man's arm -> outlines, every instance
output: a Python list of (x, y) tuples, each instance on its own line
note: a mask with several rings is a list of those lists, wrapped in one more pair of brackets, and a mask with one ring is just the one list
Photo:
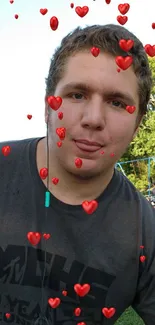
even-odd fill
[(143, 221), (143, 230), (144, 236), (142, 245), (144, 245), (144, 254), (146, 257), (145, 266), (143, 271), (139, 279), (136, 295), (132, 305), (132, 307), (139, 315), (143, 320), (146, 325), (155, 325), (155, 210), (149, 202), (149, 205), (146, 205), (144, 209), (145, 214), (143, 216), (144, 220)]

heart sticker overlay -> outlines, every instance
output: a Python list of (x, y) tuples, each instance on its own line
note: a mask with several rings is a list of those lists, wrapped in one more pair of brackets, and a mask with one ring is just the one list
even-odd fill
[(56, 16), (52, 16), (54, 17), (51, 17), (50, 22), (50, 27), (53, 31), (57, 30), (59, 23), (58, 18)]
[(56, 129), (56, 134), (59, 136), (60, 140), (64, 140), (65, 138), (66, 132), (66, 128), (62, 127)]
[(40, 9), (40, 13), (43, 15), (45, 15), (48, 11), (48, 9), (46, 8), (42, 9)]
[(60, 298), (56, 298), (58, 297), (54, 298), (49, 298), (48, 301), (49, 305), (54, 309), (58, 307), (59, 306), (61, 302)]
[(59, 181), (59, 178), (54, 177), (53, 179), (52, 177), (52, 183), (55, 185), (57, 185)]
[(10, 313), (6, 313), (5, 315), (8, 320), (11, 316), (11, 314)]
[(118, 7), (119, 12), (123, 15), (124, 15), (129, 11), (130, 7), (131, 6), (127, 3), (123, 3), (125, 4), (119, 4)]
[(48, 169), (44, 167), (45, 168), (41, 168), (39, 174), (41, 178), (42, 180), (43, 178), (43, 180), (47, 178), (48, 174)]
[(74, 315), (78, 317), (79, 315), (80, 317), (81, 312), (81, 308), (77, 307), (79, 308), (75, 308), (74, 313)]
[(79, 285), (81, 284), (75, 284), (74, 287), (74, 289), (78, 296), (83, 297), (87, 295), (90, 290), (90, 285), (88, 284)]
[(41, 234), (37, 232), (28, 232), (27, 237), (30, 243), (35, 246), (40, 242), (41, 238)]
[(67, 291), (65, 290), (63, 290), (62, 293), (63, 296), (67, 296)]
[(126, 106), (126, 111), (127, 109), (128, 113), (133, 114), (135, 112), (136, 108), (135, 106)]
[(75, 8), (75, 12), (82, 18), (88, 13), (89, 9), (89, 7), (88, 6), (84, 6), (82, 7), (78, 6)]
[(119, 15), (117, 16), (117, 20), (121, 25), (125, 25), (128, 20), (128, 17), (127, 16), (123, 16)]
[(32, 115), (28, 114), (27, 117), (30, 121), (32, 119)]
[(11, 151), (11, 147), (9, 146), (3, 146), (2, 149), (2, 153), (5, 157), (9, 155)]
[(142, 263), (146, 260), (146, 256), (142, 255), (141, 257), (140, 255), (140, 260)]
[(95, 57), (97, 57), (99, 55), (100, 51), (100, 49), (96, 47), (92, 47), (91, 50), (92, 55)]
[(46, 233), (44, 233), (43, 236), (44, 239), (47, 240), (51, 237), (51, 235)]
[(128, 40), (122, 39), (119, 41), (119, 45), (122, 50), (126, 51), (130, 51), (131, 49), (134, 45), (134, 41), (132, 40)]
[(122, 70), (126, 70), (130, 67), (133, 62), (133, 60), (132, 56), (128, 56), (124, 57), (120, 56), (117, 56), (115, 59), (116, 63)]
[(52, 109), (56, 111), (59, 109), (62, 103), (62, 98), (58, 96), (57, 97), (53, 96), (48, 96), (47, 98), (47, 102)]
[(144, 48), (146, 52), (150, 57), (154, 57), (155, 55), (155, 45), (151, 46), (153, 45), (147, 44), (144, 46)]
[(86, 213), (88, 214), (92, 214), (96, 210), (98, 206), (98, 202), (94, 200), (90, 201), (86, 201), (82, 202), (82, 206)]
[(106, 318), (110, 318), (113, 317), (114, 313), (115, 315), (116, 309), (112, 307), (110, 308), (105, 308), (105, 306), (102, 310), (102, 312)]
[(82, 159), (78, 158), (76, 158), (75, 161), (75, 165), (77, 168), (81, 168), (82, 166)]

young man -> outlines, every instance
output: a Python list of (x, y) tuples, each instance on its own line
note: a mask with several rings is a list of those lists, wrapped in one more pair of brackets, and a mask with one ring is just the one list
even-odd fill
[[(1, 226), (0, 245), (1, 249), (0, 268), (0, 316), (1, 324), (28, 324), (81, 325), (114, 324), (128, 306), (132, 306), (147, 325), (155, 325), (155, 210), (126, 177), (115, 169), (115, 164), (124, 153), (135, 135), (146, 111), (151, 89), (151, 74), (146, 53), (141, 42), (131, 33), (123, 27), (115, 25), (79, 27), (64, 38), (52, 59), (46, 84), (45, 109), (45, 121), (47, 125), (47, 137), (1, 143), (0, 172), (0, 218)], [(123, 56), (121, 65), (126, 56), (132, 56), (133, 62), (126, 68), (118, 70), (118, 56)], [(132, 48), (127, 50), (121, 48), (123, 44)], [(131, 40), (126, 45), (124, 40)], [(44, 203), (45, 191), (47, 196)]]

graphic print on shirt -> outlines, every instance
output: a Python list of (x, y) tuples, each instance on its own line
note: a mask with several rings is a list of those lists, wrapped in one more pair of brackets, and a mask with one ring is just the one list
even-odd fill
[[(67, 325), (76, 324), (83, 321), (88, 325), (96, 324), (100, 324), (103, 319), (103, 315), (101, 311), (103, 307), (108, 290), (115, 279), (115, 277), (104, 272), (85, 265), (75, 260), (68, 262), (67, 258), (57, 255), (53, 255), (47, 252), (46, 265), (46, 273), (44, 285), (44, 311), (49, 322), (53, 320), (53, 314), (55, 323), (61, 325)], [(34, 323), (41, 313), (41, 287), (44, 265), (44, 251), (31, 247), (10, 245), (4, 250), (0, 249), (0, 324), (17, 324), (28, 325)], [(74, 285), (77, 283), (83, 284), (86, 283), (90, 284), (91, 288), (90, 292), (85, 297), (79, 297), (74, 290)], [(58, 297), (61, 299), (61, 304), (56, 309), (52, 309), (48, 304), (48, 299)], [(81, 308), (81, 313), (78, 317), (74, 315), (74, 310), (79, 307)], [(67, 297), (62, 294), (63, 290), (67, 290)], [(6, 318), (6, 313), (10, 313), (10, 317)]]

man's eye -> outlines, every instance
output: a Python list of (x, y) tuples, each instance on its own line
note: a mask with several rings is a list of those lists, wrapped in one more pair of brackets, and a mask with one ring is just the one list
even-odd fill
[(114, 105), (116, 107), (120, 107), (124, 108), (127, 106), (125, 104), (121, 102), (116, 100), (112, 100), (111, 102), (113, 106)]
[[(80, 93), (72, 93), (68, 95), (68, 96), (73, 98), (74, 99), (78, 99), (76, 100), (82, 99), (82, 98), (84, 95)], [(73, 97), (73, 96), (74, 96), (75, 97)]]

